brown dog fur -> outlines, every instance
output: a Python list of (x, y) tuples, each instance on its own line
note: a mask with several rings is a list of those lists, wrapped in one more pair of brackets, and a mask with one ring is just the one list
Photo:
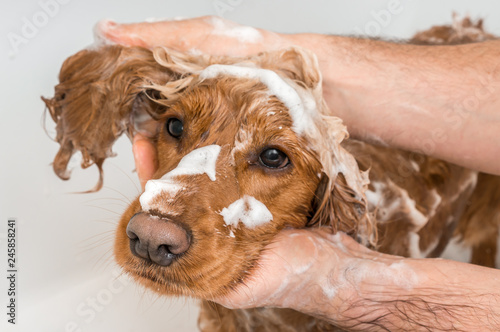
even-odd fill
[[(162, 48), (151, 51), (140, 48), (107, 46), (93, 51), (85, 50), (69, 58), (63, 65), (54, 98), (44, 100), (57, 126), (57, 140), (62, 146), (54, 161), (54, 171), (63, 179), (69, 178), (66, 168), (70, 157), (78, 149), (83, 155), (82, 168), (95, 163), (100, 170), (101, 178), (95, 189), (102, 185), (102, 163), (110, 156), (113, 142), (124, 132), (131, 136), (137, 131), (149, 135), (156, 145), (160, 166), (153, 178), (159, 178), (176, 167), (182, 157), (198, 147), (216, 144), (222, 148), (217, 164), (217, 182), (198, 176), (187, 178), (188, 187), (170, 203), (165, 195), (156, 198), (153, 213), (175, 220), (188, 228), (194, 240), (188, 252), (169, 267), (158, 266), (132, 255), (125, 230), (131, 217), (142, 209), (137, 198), (120, 219), (115, 244), (115, 255), (118, 263), (139, 282), (157, 292), (167, 295), (184, 295), (207, 300), (224, 294), (244, 282), (253, 269), (264, 248), (282, 228), (328, 225), (336, 231), (343, 231), (380, 251), (411, 257), (439, 257), (453, 234), (462, 236), (464, 242), (474, 247), (473, 262), (491, 266), (495, 258), (499, 219), (499, 177), (482, 174), (422, 155), (373, 145), (352, 139), (344, 140), (343, 128), (335, 118), (330, 117), (321, 97), (321, 79), (314, 57), (307, 52), (296, 49), (267, 53), (243, 59), (185, 55)], [(200, 80), (196, 73), (213, 63), (234, 64), (253, 64), (258, 67), (272, 70), (302, 89), (313, 92), (322, 114), (317, 123), (323, 142), (316, 137), (298, 135), (292, 130), (293, 122), (286, 107), (275, 97), (266, 95), (266, 86), (257, 80), (230, 77)], [(199, 324), (202, 331), (334, 331), (335, 327), (315, 318), (287, 309), (270, 309), (230, 310), (203, 300)], [(265, 204), (274, 217), (272, 222), (254, 229), (238, 227), (231, 238), (219, 212), (244, 194), (253, 196)], [(431, 43), (439, 37), (441, 43), (471, 42), (491, 37), (487, 34), (471, 37), (465, 33), (459, 40), (456, 28), (443, 27), (418, 34), (413, 43)], [(258, 165), (259, 151), (268, 146), (278, 147), (286, 152), (292, 166), (278, 170), (265, 169)], [(183, 119), (187, 131), (181, 140), (170, 137), (163, 127), (171, 116)], [(348, 162), (352, 154), (358, 162), (339, 173), (329, 171), (340, 160)], [(482, 30), (482, 23), (462, 22), (465, 27)], [(363, 184), (363, 173), (369, 169), (370, 185)], [(244, 142), (244, 147), (235, 149), (236, 144)], [(325, 123), (333, 128), (329, 134)]]

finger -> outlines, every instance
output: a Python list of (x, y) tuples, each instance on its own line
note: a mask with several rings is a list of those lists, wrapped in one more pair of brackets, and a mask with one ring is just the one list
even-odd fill
[[(96, 39), (100, 39), (106, 43), (114, 43), (126, 46), (139, 46), (149, 48), (163, 46), (185, 52), (195, 50), (203, 53), (215, 55), (230, 55), (239, 56), (257, 53), (262, 50), (263, 35), (267, 33), (263, 30), (243, 26), (221, 18), (208, 16), (189, 19), (125, 24), (118, 24), (110, 20), (105, 20), (98, 23), (95, 28)], [(274, 38), (271, 48), (275, 48), (280, 39), (273, 34)], [(209, 37), (211, 42), (206, 42)]]
[(136, 168), (141, 185), (142, 189), (144, 190), (146, 182), (153, 177), (154, 174), (157, 169), (157, 158), (155, 146), (146, 138), (140, 134), (134, 135), (133, 144), (133, 151)]
[(148, 45), (144, 39), (148, 32), (148, 28), (147, 23), (125, 24), (119, 24), (111, 20), (103, 20), (98, 22), (94, 30), (96, 39), (99, 41), (109, 42), (127, 46), (137, 46), (148, 47)]
[(201, 29), (200, 25), (203, 23), (203, 18), (198, 19), (194, 19), (170, 21), (146, 22), (126, 24), (119, 24), (110, 20), (105, 20), (98, 23), (95, 27), (96, 35), (109, 42), (115, 43), (126, 46), (139, 46), (148, 48), (152, 48), (158, 46), (165, 46), (177, 49), (183, 49), (183, 43), (190, 43), (184, 38), (195, 38), (206, 29)]

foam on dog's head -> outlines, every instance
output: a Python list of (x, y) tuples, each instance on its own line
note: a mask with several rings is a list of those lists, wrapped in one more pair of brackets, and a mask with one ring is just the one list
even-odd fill
[(293, 87), (285, 82), (280, 76), (271, 70), (235, 65), (224, 65), (216, 64), (208, 67), (200, 72), (199, 76), (202, 80), (212, 78), (219, 76), (229, 76), (252, 79), (256, 79), (265, 84), (269, 91), (269, 95), (274, 95), (287, 107), (293, 122), (293, 129), (299, 135), (303, 134), (306, 130), (311, 130), (314, 126), (313, 116), (318, 114), (316, 104), (312, 98), (303, 99)]

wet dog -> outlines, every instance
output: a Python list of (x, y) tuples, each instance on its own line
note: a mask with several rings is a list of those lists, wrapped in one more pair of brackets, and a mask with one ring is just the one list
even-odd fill
[[(67, 164), (74, 151), (82, 151), (84, 168), (96, 163), (101, 175), (96, 190), (102, 185), (102, 163), (110, 156), (113, 143), (124, 132), (131, 137), (137, 132), (147, 135), (155, 144), (158, 154), (158, 170), (143, 192), (127, 209), (120, 220), (115, 241), (115, 258), (125, 271), (146, 287), (165, 295), (182, 295), (203, 299), (200, 327), (207, 331), (328, 331), (336, 328), (323, 321), (288, 309), (263, 308), (244, 310), (229, 310), (208, 301), (240, 286), (253, 271), (264, 248), (283, 228), (331, 227), (334, 232), (345, 232), (362, 243), (383, 252), (410, 257), (438, 257), (457, 230), (475, 249), (483, 264), (492, 265), (497, 238), (480, 226), (484, 216), (492, 216), (491, 226), (498, 231), (498, 209), (492, 209), (481, 193), (491, 190), (491, 196), (498, 195), (498, 177), (482, 174), (429, 157), (349, 139), (341, 120), (328, 109), (322, 96), (321, 77), (315, 56), (307, 51), (294, 48), (242, 58), (198, 56), (179, 53), (165, 48), (150, 50), (136, 47), (104, 46), (96, 50), (84, 50), (67, 59), (62, 68), (54, 98), (44, 100), (57, 126), (57, 139), (61, 147), (54, 161), (54, 170), (63, 179), (68, 179)], [(439, 32), (439, 43), (455, 41), (459, 32), (455, 26)], [(438, 37), (433, 33), (417, 35), (414, 43), (434, 43)], [(482, 30), (482, 25), (463, 22), (470, 29)]]

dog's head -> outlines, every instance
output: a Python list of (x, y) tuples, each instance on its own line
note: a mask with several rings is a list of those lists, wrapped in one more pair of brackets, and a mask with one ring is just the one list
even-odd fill
[[(244, 58), (214, 58), (181, 54), (161, 47), (152, 52), (142, 49), (113, 46), (71, 57), (63, 67), (55, 98), (45, 101), (58, 125), (58, 140), (62, 146), (54, 164), (57, 174), (65, 176), (67, 161), (75, 149), (82, 151), (87, 165), (93, 161), (100, 167), (110, 152), (111, 145), (120, 133), (141, 130), (149, 134), (156, 144), (159, 168), (141, 196), (132, 203), (120, 221), (115, 242), (115, 255), (118, 263), (141, 283), (161, 293), (208, 298), (220, 296), (243, 281), (254, 267), (264, 247), (272, 241), (275, 234), (285, 227), (300, 228), (317, 224), (332, 226), (334, 230), (344, 231), (368, 243), (373, 240), (374, 227), (368, 214), (364, 192), (367, 182), (367, 175), (360, 171), (353, 157), (342, 148), (341, 142), (348, 135), (340, 119), (330, 116), (322, 97), (321, 78), (315, 57), (308, 52), (295, 48)], [(96, 140), (89, 132), (100, 132), (102, 137)]]

